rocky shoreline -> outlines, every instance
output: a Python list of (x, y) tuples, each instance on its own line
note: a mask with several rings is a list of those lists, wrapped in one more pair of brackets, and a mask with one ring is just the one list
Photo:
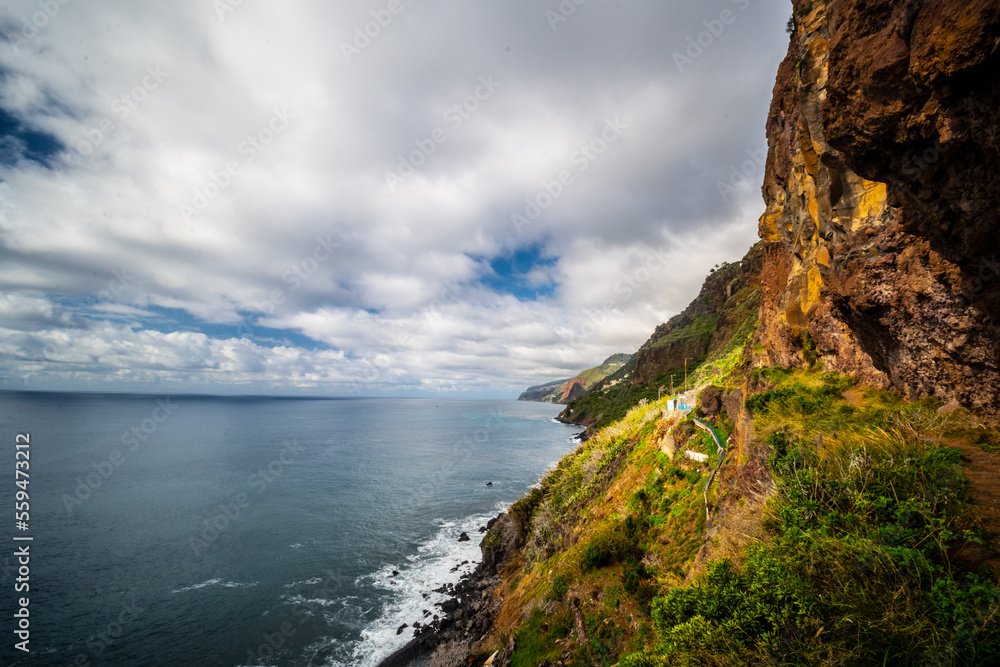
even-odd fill
[(431, 621), (417, 620), (411, 625), (401, 626), (400, 632), (412, 630), (413, 638), (404, 646), (382, 660), (378, 667), (406, 667), (412, 665), (426, 665), (435, 651), (452, 645), (458, 647), (466, 645), (470, 648), (484, 639), (502, 602), (495, 592), (501, 581), (500, 570), (520, 545), (520, 527), (516, 519), (506, 513), (501, 513), (487, 524), (485, 533), (480, 545), (482, 560), (473, 572), (463, 576), (457, 584), (448, 584), (432, 592), (451, 596), (446, 601), (435, 604), (436, 612), (424, 615)]

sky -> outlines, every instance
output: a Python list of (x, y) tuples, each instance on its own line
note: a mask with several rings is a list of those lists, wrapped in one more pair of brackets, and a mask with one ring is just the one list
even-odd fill
[(756, 240), (768, 105), (778, 65), (787, 47), (788, 0), (215, 0), (137, 1), (27, 0), (0, 3), (0, 388), (38, 390), (463, 397), (514, 397), (527, 386), (574, 375), (617, 352), (634, 352), (660, 324), (687, 306), (713, 265), (739, 259)]

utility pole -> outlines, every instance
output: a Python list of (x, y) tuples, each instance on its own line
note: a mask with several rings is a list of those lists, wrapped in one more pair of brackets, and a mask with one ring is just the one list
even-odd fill
[(684, 386), (685, 390), (687, 389), (688, 379), (687, 370), (687, 366), (688, 358), (685, 358), (684, 361), (685, 379)]

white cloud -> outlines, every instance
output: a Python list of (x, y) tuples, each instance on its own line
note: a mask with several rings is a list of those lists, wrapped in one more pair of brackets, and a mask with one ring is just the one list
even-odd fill
[[(537, 2), (469, 3), (452, 0), (409, 4), (391, 25), (348, 63), (340, 48), (382, 3), (322, 3), (315, 0), (245, 2), (220, 20), (209, 2), (66, 4), (31, 39), (17, 39), (23, 19), (38, 11), (35, 1), (17, 0), (4, 8), (11, 43), (0, 45), (0, 108), (31, 130), (49, 133), (68, 147), (55, 172), (27, 159), (0, 162), (0, 304), (5, 384), (128, 389), (163, 381), (182, 388), (308, 387), (336, 393), (355, 375), (376, 380), (386, 388), (510, 393), (526, 383), (571, 374), (617, 351), (633, 351), (659, 323), (688, 304), (711, 264), (739, 257), (754, 238), (760, 198), (750, 187), (725, 202), (715, 186), (730, 168), (764, 146), (763, 127), (776, 65), (783, 54), (786, 2), (755, 2), (692, 68), (680, 74), (670, 55), (730, 2), (586, 4), (553, 33)], [(524, 303), (478, 284), (491, 258), (538, 243), (555, 264), (528, 267), (519, 284), (540, 288), (556, 281), (552, 296)], [(574, 178), (530, 225), (518, 230), (510, 220), (566, 169)], [(394, 192), (384, 176), (430, 137), (435, 149)], [(616, 117), (624, 128), (599, 154), (581, 161), (580, 148), (597, 140)], [(260, 327), (288, 328), (289, 344), (275, 348), (258, 345), (276, 334)], [(663, 246), (666, 266), (644, 278), (643, 265)], [(239, 339), (241, 322), (255, 329), (256, 341)], [(180, 321), (160, 309), (174, 309), (200, 321)], [(295, 333), (332, 347), (317, 351)], [(203, 203), (203, 209), (185, 218), (181, 208)], [(7, 152), (25, 149), (10, 136)], [(52, 361), (42, 349), (68, 355)]]

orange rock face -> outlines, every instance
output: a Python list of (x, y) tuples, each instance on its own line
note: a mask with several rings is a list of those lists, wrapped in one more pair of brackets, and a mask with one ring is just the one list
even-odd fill
[(996, 255), (1000, 246), (1000, 8), (996, 0), (794, 0), (795, 33), (777, 76), (767, 128), (769, 147), (763, 191), (766, 209), (760, 220), (760, 236), (765, 242), (760, 325), (756, 341), (756, 363), (800, 366), (815, 357), (825, 368), (854, 374), (867, 384), (895, 388), (910, 397), (937, 395), (1000, 418), (1000, 278)]

